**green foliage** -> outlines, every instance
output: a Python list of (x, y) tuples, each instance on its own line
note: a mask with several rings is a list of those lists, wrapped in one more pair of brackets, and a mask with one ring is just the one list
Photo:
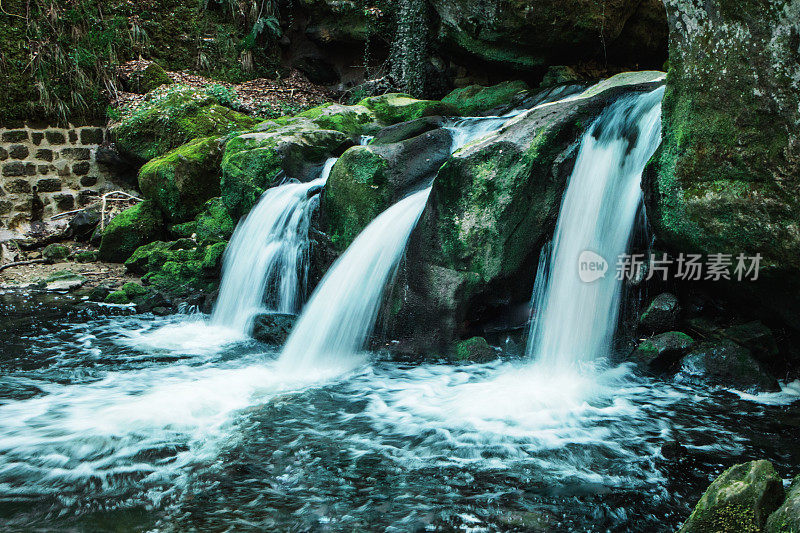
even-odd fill
[(240, 105), (238, 101), (238, 96), (235, 90), (230, 87), (219, 84), (214, 84), (203, 87), (207, 94), (215, 98), (221, 105), (234, 109), (238, 109)]
[[(215, 78), (234, 82), (275, 75), (279, 66), (277, 48), (265, 45), (275, 26), (268, 20), (260, 22), (256, 32), (259, 45), (247, 50), (242, 43), (252, 35), (257, 17), (243, 21), (238, 18), (238, 10), (203, 9), (181, 0), (72, 0), (68, 2), (52, 2), (48, 0), (3, 0), (3, 10), (13, 15), (1, 15), (0, 40), (3, 44), (0, 78), (5, 90), (0, 96), (0, 123), (36, 116), (65, 120), (74, 117), (102, 117), (107, 108), (109, 96), (119, 89), (117, 67), (126, 61), (141, 57), (154, 60), (170, 70), (193, 70)], [(265, 6), (273, 2), (264, 0), (264, 18), (276, 15)]]

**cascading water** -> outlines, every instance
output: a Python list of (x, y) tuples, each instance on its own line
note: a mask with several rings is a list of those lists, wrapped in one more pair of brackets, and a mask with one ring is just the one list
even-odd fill
[[(642, 197), (640, 181), (644, 166), (660, 144), (661, 122), (660, 102), (665, 89), (661, 88), (646, 94), (622, 98), (605, 110), (583, 137), (580, 150), (564, 196), (550, 252), (544, 249), (534, 291), (534, 320), (531, 326), (528, 353), (540, 369), (559, 370), (598, 360), (607, 355), (617, 323), (622, 283), (614, 274), (617, 258), (626, 252)], [(583, 281), (579, 275), (579, 257), (588, 250), (607, 260), (608, 270), (604, 276), (592, 281)]]
[(351, 356), (361, 350), (374, 326), (385, 288), (396, 269), (404, 252), (407, 241), (425, 206), (430, 190), (426, 188), (408, 196), (382, 213), (360, 233), (344, 254), (330, 269), (309, 301), (300, 320), (296, 325), (281, 355), (279, 363), (303, 370), (323, 362), (324, 357), (338, 358)]
[(212, 314), (211, 324), (230, 328), (245, 334), (249, 333), (255, 315), (265, 310), (292, 314), (299, 310), (307, 268), (308, 232), (311, 216), (319, 203), (318, 192), (325, 184), (337, 158), (332, 158), (326, 161), (319, 178), (307, 183), (290, 183), (268, 189), (253, 209), (237, 227), (226, 251), (219, 297)]

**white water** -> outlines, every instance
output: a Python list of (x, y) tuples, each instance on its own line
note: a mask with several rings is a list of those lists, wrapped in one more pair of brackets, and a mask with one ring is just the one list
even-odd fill
[(387, 209), (367, 226), (329, 270), (310, 299), (301, 318), (294, 328), (281, 355), (279, 363), (301, 371), (327, 364), (332, 360), (349, 358), (360, 352), (373, 329), (386, 285), (394, 273), (403, 255), (408, 238), (424, 208), (431, 188), (427, 188), (410, 195)]
[(325, 164), (319, 178), (307, 183), (290, 183), (268, 189), (253, 209), (237, 227), (226, 250), (219, 296), (211, 318), (211, 325), (226, 327), (245, 334), (250, 332), (254, 315), (267, 310), (283, 313), (296, 313), (299, 309), (307, 273), (308, 233), (311, 217), (319, 202), (317, 193), (324, 185), (337, 158), (330, 158)]
[[(608, 353), (616, 326), (620, 304), (622, 282), (616, 279), (617, 258), (626, 252), (641, 202), (641, 175), (645, 165), (660, 143), (661, 122), (660, 103), (664, 89), (660, 88), (648, 94), (624, 97), (607, 108), (583, 137), (578, 156), (563, 199), (549, 259), (544, 250), (534, 290), (534, 319), (531, 328), (528, 352), (540, 370), (554, 372), (577, 368), (586, 363), (602, 361)], [(609, 264), (604, 277), (592, 282), (583, 282), (578, 274), (579, 257), (585, 250), (601, 255)]]

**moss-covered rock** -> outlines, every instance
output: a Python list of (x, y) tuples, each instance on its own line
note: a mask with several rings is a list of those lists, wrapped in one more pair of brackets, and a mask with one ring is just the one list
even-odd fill
[(164, 85), (171, 85), (173, 81), (164, 69), (158, 63), (152, 62), (143, 69), (131, 73), (127, 81), (127, 86), (130, 91), (141, 94), (145, 94), (158, 88)]
[(202, 209), (206, 201), (220, 194), (222, 144), (218, 138), (209, 137), (194, 140), (150, 161), (141, 168), (138, 177), (139, 186), (144, 196), (157, 204), (168, 221), (186, 221), (196, 216)]
[(459, 115), (468, 116), (476, 116), (494, 114), (516, 107), (524, 101), (529, 92), (528, 85), (521, 81), (508, 81), (489, 87), (485, 87), (478, 85), (474, 85), (454, 90), (442, 99), (442, 102), (452, 105), (457, 111)]
[(631, 359), (636, 363), (650, 370), (661, 371), (672, 369), (680, 359), (690, 351), (695, 344), (693, 339), (684, 333), (675, 331), (669, 331), (643, 340), (631, 355)]
[(680, 529), (680, 533), (734, 532), (741, 533), (758, 533), (762, 531), (767, 519), (780, 505), (784, 497), (782, 481), (768, 461), (761, 460), (742, 464), (731, 467), (718, 477), (705, 492), (689, 518)]
[(221, 185), (222, 201), (233, 217), (238, 218), (245, 214), (253, 207), (264, 190), (275, 185), (283, 178), (290, 177), (306, 181), (317, 177), (319, 169), (326, 159), (341, 152), (352, 142), (347, 134), (334, 130), (322, 129), (307, 117), (271, 121), (261, 124), (257, 130), (234, 137), (227, 143), (222, 161), (223, 175)]
[(132, 282), (129, 282), (123, 285), (122, 290), (127, 296), (131, 301), (146, 294), (147, 294), (147, 289), (140, 284)]
[(728, 339), (723, 338), (704, 341), (691, 351), (683, 360), (681, 364), (681, 372), (684, 376), (706, 380), (724, 387), (730, 387), (749, 392), (774, 391), (780, 390), (777, 380), (764, 369), (747, 348), (743, 347)]
[(406, 194), (411, 188), (427, 177), (431, 177), (448, 157), (452, 141), (449, 132), (439, 129), (399, 143), (359, 146), (348, 149), (337, 162), (333, 168), (323, 194), (321, 209), (326, 231), (338, 251), (343, 251), (366, 226), (375, 217)]
[(366, 98), (357, 104), (366, 108), (372, 112), (378, 121), (387, 125), (414, 120), (425, 116), (448, 115), (458, 115), (457, 109), (449, 103), (432, 100), (422, 100), (416, 99), (407, 94), (397, 93), (390, 93), (384, 95)]
[(765, 533), (800, 533), (800, 476), (796, 476), (788, 491), (784, 502), (779, 509), (770, 515), (768, 520), (764, 529)]
[(143, 102), (111, 129), (111, 133), (120, 152), (142, 162), (158, 157), (196, 138), (213, 136), (218, 137), (232, 132), (249, 130), (259, 122), (258, 118), (247, 116), (221, 105), (217, 99), (203, 90), (176, 85), (162, 87), (148, 94)]
[(158, 241), (150, 243), (137, 249), (125, 264), (128, 271), (137, 274), (143, 274), (142, 281), (159, 290), (178, 295), (191, 291), (210, 291), (218, 283), (226, 242), (218, 242), (207, 245), (192, 246), (188, 240), (169, 242)]
[(108, 294), (104, 300), (105, 303), (116, 304), (126, 304), (130, 303), (130, 299), (126, 293), (122, 290), (118, 290)]
[(232, 217), (220, 198), (213, 198), (206, 203), (203, 211), (195, 218), (194, 232), (198, 241), (202, 243), (221, 241), (226, 241), (231, 237), (236, 226), (236, 222)]
[(750, 307), (757, 304), (784, 319), (788, 325), (800, 330), (800, 306), (795, 296), (800, 265), (800, 192), (796, 176), (800, 175), (800, 110), (797, 105), (797, 80), (800, 76), (800, 64), (796, 36), (800, 28), (796, 3), (786, 0), (765, 3), (693, 0), (666, 0), (670, 29), (670, 57), (667, 87), (663, 102), (663, 143), (645, 171), (647, 215), (663, 244), (676, 252), (762, 255), (759, 283), (739, 283), (725, 289)]
[(458, 342), (454, 347), (451, 358), (456, 361), (485, 362), (489, 361), (495, 358), (496, 354), (494, 350), (483, 337), (475, 337)]
[(647, 334), (661, 333), (674, 328), (677, 323), (681, 309), (677, 297), (669, 293), (663, 293), (656, 296), (642, 315), (639, 320), (639, 329), (643, 332)]
[(57, 262), (66, 260), (71, 255), (71, 251), (67, 246), (59, 244), (51, 244), (42, 249), (42, 257), (49, 262)]
[(75, 261), (79, 263), (88, 263), (97, 261), (99, 257), (99, 252), (92, 250), (90, 251), (83, 251), (75, 253)]
[(99, 251), (101, 260), (112, 262), (123, 262), (131, 256), (137, 248), (147, 243), (159, 239), (164, 232), (164, 222), (161, 212), (153, 202), (147, 200), (122, 212), (110, 221), (103, 232)]
[[(478, 323), (490, 308), (528, 301), (540, 249), (554, 229), (563, 191), (577, 155), (576, 141), (609, 102), (633, 88), (652, 91), (658, 82), (614, 87), (595, 95), (537, 108), (507, 122), (502, 129), (466, 146), (454, 154), (439, 171), (427, 205), (409, 243), (407, 254), (407, 286), (399, 291), (395, 317), (392, 321), (398, 337), (413, 336), (423, 351), (447, 347), (453, 339), (476, 334), (467, 325)], [(425, 324), (426, 332), (412, 324)]]
[(369, 109), (362, 105), (347, 106), (334, 103), (327, 103), (300, 113), (298, 117), (308, 118), (321, 129), (338, 131), (350, 135), (369, 135), (378, 130), (380, 126), (374, 113)]

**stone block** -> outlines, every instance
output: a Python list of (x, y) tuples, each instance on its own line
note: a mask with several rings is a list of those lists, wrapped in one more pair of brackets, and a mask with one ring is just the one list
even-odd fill
[(45, 178), (37, 181), (37, 187), (39, 192), (56, 192), (60, 191), (62, 187), (62, 183), (60, 179), (56, 178)]
[(76, 175), (80, 176), (88, 174), (90, 167), (90, 163), (87, 161), (82, 161), (72, 165), (72, 173)]
[(28, 133), (26, 130), (10, 130), (12, 131), (7, 131), (2, 134), (2, 141), (9, 143), (17, 143), (29, 140)]
[(37, 150), (35, 155), (36, 159), (44, 161), (52, 162), (54, 154), (52, 150), (43, 148)]
[(2, 175), (8, 177), (24, 176), (26, 172), (25, 164), (21, 162), (15, 162), (17, 161), (3, 164), (2, 169)]
[(96, 128), (83, 128), (80, 132), (80, 136), (81, 144), (88, 145), (100, 145), (103, 141), (103, 130), (100, 128)]
[(16, 179), (6, 183), (4, 189), (9, 193), (15, 194), (20, 193), (30, 193), (31, 189), (29, 182), (23, 179)]
[(84, 187), (91, 187), (95, 186), (98, 182), (98, 178), (95, 176), (83, 176), (80, 180), (80, 185)]
[(81, 161), (85, 161), (90, 160), (91, 156), (91, 151), (87, 148), (66, 148), (61, 151), (61, 155), (65, 158), (70, 160)]
[(61, 132), (56, 130), (49, 130), (45, 132), (45, 136), (49, 144), (54, 145), (66, 144), (66, 139), (65, 135)]
[(12, 145), (9, 150), (9, 155), (14, 159), (22, 160), (27, 158), (29, 154), (29, 149), (24, 145)]

